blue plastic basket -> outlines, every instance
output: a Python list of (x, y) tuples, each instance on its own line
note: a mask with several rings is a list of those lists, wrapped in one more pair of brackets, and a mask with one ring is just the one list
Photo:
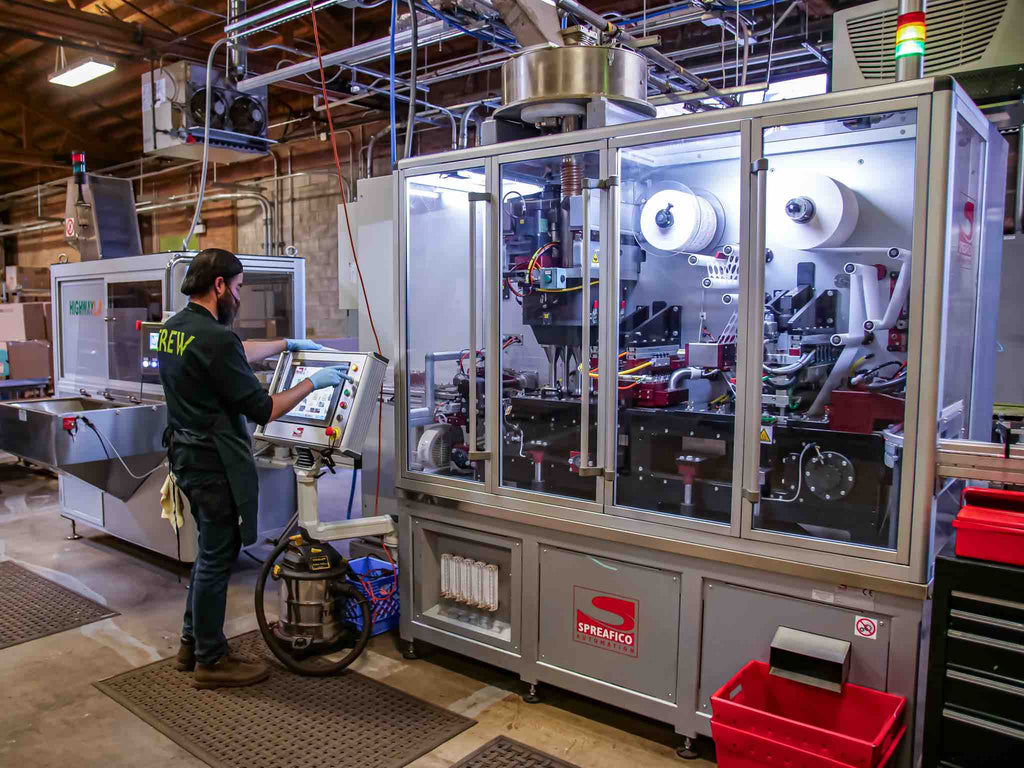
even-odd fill
[[(370, 598), (373, 623), (371, 634), (374, 636), (398, 628), (400, 617), (400, 599), (395, 573), (396, 569), (389, 562), (370, 556), (349, 560), (352, 570), (362, 577), (362, 581), (351, 576), (347, 579)], [(358, 629), (362, 629), (362, 616), (355, 601), (349, 600), (345, 607), (345, 617)]]

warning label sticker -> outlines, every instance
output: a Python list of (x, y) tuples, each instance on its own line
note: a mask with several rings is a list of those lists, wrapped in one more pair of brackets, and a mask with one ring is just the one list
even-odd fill
[(760, 440), (761, 444), (767, 444), (769, 445), (774, 444), (774, 425), (762, 425), (760, 433)]
[(876, 640), (878, 633), (878, 621), (872, 618), (863, 616), (855, 616), (855, 635), (860, 638)]

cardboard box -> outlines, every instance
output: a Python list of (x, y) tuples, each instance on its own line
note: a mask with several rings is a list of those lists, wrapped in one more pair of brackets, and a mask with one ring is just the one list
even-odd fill
[(25, 290), (50, 290), (50, 274), (49, 267), (31, 267), (14, 265), (5, 267), (5, 279), (7, 291), (12, 293)]
[(47, 320), (47, 309), (48, 303), (42, 302), (35, 303), (0, 304), (0, 341), (48, 340), (49, 335)]
[(46, 341), (23, 341), (21, 342), (8, 342), (7, 347), (9, 362), (9, 379), (52, 379), (53, 373), (53, 360), (51, 344)]

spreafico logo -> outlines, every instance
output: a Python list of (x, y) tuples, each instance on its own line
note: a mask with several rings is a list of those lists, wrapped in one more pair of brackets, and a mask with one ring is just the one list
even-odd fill
[(85, 315), (100, 316), (102, 313), (102, 301), (84, 300), (73, 300), (69, 302), (69, 315), (74, 316), (87, 316)]
[(638, 657), (639, 601), (628, 597), (605, 593), (579, 586), (574, 586), (574, 610), (575, 618), (573, 631), (574, 641), (632, 657)]

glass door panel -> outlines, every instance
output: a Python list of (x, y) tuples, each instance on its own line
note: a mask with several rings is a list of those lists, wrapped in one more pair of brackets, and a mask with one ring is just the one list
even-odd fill
[[(406, 205), (406, 354), (408, 377), (408, 464), (410, 471), (480, 483), (484, 482), (484, 462), (471, 460), (471, 453), (483, 449), (485, 437), (485, 359), (482, 299), (487, 217), (481, 202), (473, 197), (486, 192), (485, 171), (482, 167), (407, 177), (404, 190)], [(477, 312), (470, 311), (475, 301)]]
[(895, 549), (897, 544), (906, 390), (915, 373), (908, 370), (909, 295), (915, 210), (916, 152), (916, 110), (908, 110), (768, 128), (763, 131), (764, 154), (768, 161), (765, 204), (764, 304), (759, 479), (760, 503), (754, 506), (752, 529), (828, 541)]
[(143, 355), (140, 346), (140, 334), (136, 327), (137, 322), (159, 322), (162, 318), (162, 304), (163, 290), (162, 280), (154, 280), (107, 283), (108, 361), (109, 379), (116, 381), (159, 384), (156, 354)]
[[(500, 485), (591, 501), (596, 500), (597, 482), (592, 472), (597, 450), (597, 406), (598, 290), (601, 213), (600, 190), (593, 188), (599, 180), (600, 152), (596, 150), (505, 163), (500, 166), (501, 228), (499, 321), (500, 325), (502, 385), (500, 460)], [(582, 432), (585, 393), (587, 398), (587, 434)]]
[(617, 456), (615, 480), (615, 505), (727, 525), (731, 521), (738, 330), (741, 212), (741, 134), (734, 132), (623, 148), (620, 152), (621, 174), (617, 366)]

